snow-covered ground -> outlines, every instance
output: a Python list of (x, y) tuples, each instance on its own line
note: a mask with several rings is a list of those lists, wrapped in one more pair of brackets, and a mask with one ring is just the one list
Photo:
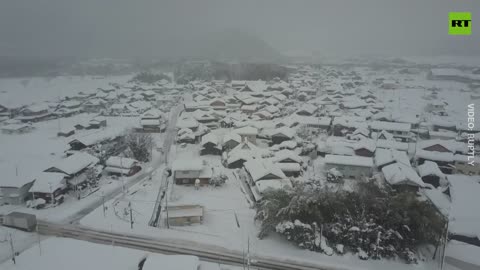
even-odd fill
[(77, 76), (61, 76), (50, 78), (41, 77), (25, 78), (0, 78), (0, 98), (1, 104), (10, 108), (18, 107), (24, 105), (46, 101), (53, 101), (66, 96), (70, 96), (82, 92), (95, 92), (97, 88), (112, 88), (108, 83), (125, 83), (132, 78), (132, 75), (126, 75), (122, 76), (111, 76), (107, 77), (99, 76), (87, 76), (83, 77)]

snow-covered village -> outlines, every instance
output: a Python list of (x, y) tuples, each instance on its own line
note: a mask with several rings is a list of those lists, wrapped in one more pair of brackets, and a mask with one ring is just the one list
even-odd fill
[[(0, 59), (0, 269), (13, 270), (51, 269), (180, 270), (384, 270), (480, 270), (480, 122), (475, 118), (476, 104), (480, 97), (480, 58), (455, 56), (435, 57), (323, 57), (294, 53), (273, 62), (261, 59), (253, 53), (259, 51), (266, 59), (274, 54), (259, 40), (235, 30), (222, 37), (230, 40), (218, 43), (218, 57), (200, 57), (182, 52), (182, 57), (128, 61), (117, 57), (57, 62)], [(231, 53), (233, 40), (249, 40), (250, 49), (237, 48), (237, 54)]]

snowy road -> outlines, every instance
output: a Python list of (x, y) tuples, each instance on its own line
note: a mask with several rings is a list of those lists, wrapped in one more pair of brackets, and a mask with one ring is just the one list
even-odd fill
[[(180, 254), (197, 256), (203, 261), (232, 265), (242, 265), (246, 260), (245, 255), (225, 249), (211, 247), (198, 244), (184, 243), (177, 241), (168, 242), (150, 237), (145, 237), (129, 234), (103, 231), (84, 226), (69, 224), (58, 224), (39, 221), (38, 226), (38, 231), (40, 234), (71, 238), (80, 240), (109, 245), (113, 245), (167, 254)], [(286, 260), (279, 258), (250, 257), (250, 266), (255, 269), (276, 270), (345, 270), (345, 268), (337, 267), (325, 267), (297, 261)]]
[[(171, 147), (174, 142), (176, 133), (176, 125), (178, 117), (182, 110), (182, 104), (180, 104), (172, 112), (164, 141), (163, 149), (164, 153), (163, 159), (166, 165), (168, 164), (168, 156), (170, 152)], [(155, 205), (149, 225), (156, 227), (158, 226), (158, 221), (160, 216), (161, 208), (161, 203), (165, 189), (165, 185), (167, 180), (167, 177), (163, 172), (161, 180), (162, 182), (159, 189), (158, 194)]]

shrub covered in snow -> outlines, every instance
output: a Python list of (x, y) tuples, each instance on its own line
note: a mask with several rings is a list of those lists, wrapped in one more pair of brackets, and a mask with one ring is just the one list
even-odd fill
[(224, 174), (218, 174), (209, 179), (209, 184), (216, 187), (221, 186), (228, 180), (228, 177)]
[[(421, 244), (437, 244), (441, 238), (444, 226), (444, 220), (429, 202), (418, 200), (415, 193), (409, 192), (398, 192), (389, 189), (385, 190), (378, 187), (372, 182), (359, 184), (354, 192), (319, 190), (313, 189), (306, 184), (287, 190), (283, 189), (266, 191), (262, 200), (258, 205), (256, 219), (261, 222), (260, 238), (265, 236), (271, 231), (275, 231), (284, 235), (291, 241), (304, 248), (331, 254), (333, 251), (329, 246), (335, 247), (337, 253), (351, 252), (356, 253), (363, 259), (374, 259), (399, 257), (410, 263), (416, 263), (415, 248)], [(319, 236), (321, 241), (316, 244), (315, 235)], [(318, 230), (321, 225), (321, 238)]]
[(334, 183), (338, 183), (342, 182), (343, 178), (343, 174), (340, 172), (335, 168), (331, 168), (327, 173), (327, 181)]

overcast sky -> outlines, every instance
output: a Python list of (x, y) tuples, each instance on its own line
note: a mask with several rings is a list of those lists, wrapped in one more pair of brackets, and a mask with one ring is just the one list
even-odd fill
[[(0, 55), (107, 57), (146, 55), (166, 55), (183, 47), (182, 44), (195, 42), (195, 38), (227, 29), (236, 29), (257, 35), (280, 52), (303, 51), (317, 51), (325, 55), (333, 54), (358, 55), (362, 54), (405, 55), (447, 54), (480, 55), (480, 1), (475, 0), (263, 0), (70, 0), (0, 0)], [(448, 36), (448, 11), (472, 11), (473, 26), (471, 36)]]

